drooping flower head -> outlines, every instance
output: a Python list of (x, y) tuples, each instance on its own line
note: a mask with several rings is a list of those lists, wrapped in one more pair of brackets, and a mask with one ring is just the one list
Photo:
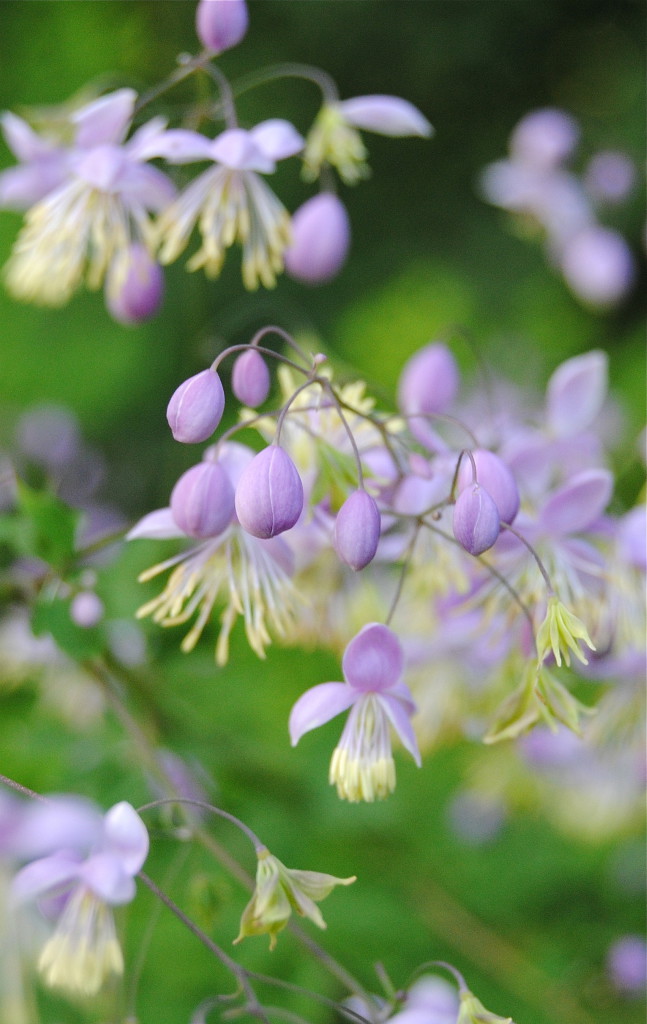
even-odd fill
[(111, 293), (118, 294), (131, 269), (133, 243), (151, 247), (150, 212), (156, 212), (168, 204), (176, 190), (167, 176), (145, 162), (159, 154), (158, 143), (165, 130), (165, 120), (156, 118), (139, 128), (128, 142), (124, 142), (133, 117), (136, 95), (132, 89), (122, 89), (98, 99), (76, 111), (70, 118), (75, 130), (73, 146), (59, 159), (60, 167), (65, 167), (65, 175), (56, 173), (61, 180), (30, 209), (5, 271), (7, 287), (16, 298), (52, 306), (63, 305), (85, 279), (89, 288), (98, 288), (109, 274)]
[(274, 856), (264, 846), (257, 851), (258, 859), (255, 890), (242, 915), (239, 934), (234, 943), (239, 943), (245, 937), (263, 934), (270, 934), (270, 950), (276, 946), (276, 934), (285, 928), (293, 911), (312, 920), (319, 928), (326, 929), (326, 924), (316, 904), (322, 900), (338, 885), (348, 886), (356, 880), (355, 876), (343, 879), (325, 873), (290, 869)]
[(121, 802), (110, 809), (104, 817), (97, 841), (87, 852), (72, 848), (62, 839), (61, 848), (50, 855), (32, 862), (18, 872), (13, 881), (13, 893), (16, 900), (21, 901), (44, 897), (58, 897), (53, 903), (60, 912), (55, 930), (41, 952), (38, 965), (47, 985), (89, 995), (97, 992), (108, 977), (123, 972), (123, 957), (116, 935), (112, 907), (129, 903), (135, 895), (134, 877), (142, 867), (148, 853), (149, 841), (146, 828), (130, 804)]
[(179, 130), (166, 133), (163, 154), (169, 162), (178, 164), (209, 160), (215, 165), (200, 174), (162, 215), (158, 223), (161, 263), (171, 263), (185, 250), (194, 227), (198, 225), (203, 244), (188, 262), (188, 270), (204, 269), (208, 277), (215, 278), (219, 275), (227, 248), (237, 241), (243, 248), (242, 274), (245, 287), (253, 291), (260, 284), (272, 288), (283, 267), (283, 254), (290, 241), (290, 217), (280, 201), (259, 175), (274, 172), (276, 161), (299, 153), (304, 141), (289, 122), (275, 119), (263, 122), (250, 131), (231, 127), (212, 140), (192, 131)]
[(391, 725), (418, 765), (420, 760), (417, 742), (411, 724), (415, 706), (408, 688), (402, 680), (404, 656), (399, 640), (387, 626), (370, 622), (348, 644), (343, 657), (342, 666), (345, 682), (330, 682), (317, 685), (306, 692), (295, 704), (290, 714), (289, 727), (292, 745), (296, 744), (305, 733), (323, 724), (343, 711), (351, 709), (339, 743), (332, 755), (329, 779), (337, 788), (339, 796), (352, 802), (370, 802), (387, 797), (395, 788), (395, 769), (392, 755), (390, 732)]
[(385, 95), (367, 95), (339, 102), (325, 102), (319, 113), (307, 138), (304, 160), (303, 175), (308, 180), (316, 180), (325, 164), (334, 167), (346, 184), (355, 184), (370, 173), (366, 160), (367, 152), (358, 130), (362, 129), (393, 137), (415, 136), (428, 138), (434, 130), (422, 113), (409, 102), (398, 97)]

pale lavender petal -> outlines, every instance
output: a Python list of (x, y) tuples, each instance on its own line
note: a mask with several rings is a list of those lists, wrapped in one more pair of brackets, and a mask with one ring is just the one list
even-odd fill
[[(402, 681), (400, 681), (388, 689), (388, 694), (396, 698), (405, 708), (410, 716), (416, 712), (417, 707), (408, 686)], [(461, 627), (461, 632), (464, 636), (464, 627)]]
[(400, 679), (404, 664), (404, 655), (398, 638), (387, 626), (377, 623), (369, 623), (349, 643), (343, 655), (342, 666), (345, 679), (356, 690), (363, 692), (378, 692), (394, 686)]
[(54, 150), (58, 148), (55, 143), (37, 134), (25, 120), (10, 112), (6, 112), (0, 116), (0, 123), (5, 140), (8, 146), (17, 158), (22, 162), (31, 162), (45, 158), (51, 155)]
[(292, 746), (295, 746), (305, 733), (324, 724), (340, 713), (348, 709), (356, 699), (356, 695), (346, 683), (336, 682), (328, 682), (314, 686), (303, 694), (296, 702), (291, 711), (289, 719), (289, 732)]
[(557, 437), (568, 437), (587, 429), (593, 422), (599, 413), (606, 397), (608, 381), (608, 357), (603, 351), (595, 350), (563, 362), (552, 375), (548, 383), (546, 401), (548, 426)]
[(92, 856), (84, 862), (79, 871), (79, 878), (89, 888), (104, 902), (111, 905), (121, 905), (131, 901), (135, 894), (135, 884), (131, 873), (125, 871), (119, 859), (109, 852), (102, 852)]
[(32, 862), (17, 872), (13, 879), (11, 887), (12, 894), (17, 901), (30, 901), (54, 890), (61, 890), (79, 877), (81, 866), (80, 860), (66, 854), (55, 854)]
[(77, 146), (87, 149), (100, 144), (120, 144), (124, 139), (133, 114), (137, 94), (133, 89), (124, 88), (91, 102), (80, 109), (70, 118), (77, 127), (75, 141)]
[(104, 819), (105, 841), (111, 852), (118, 857), (125, 871), (131, 874), (137, 873), (145, 862), (149, 848), (149, 838), (147, 829), (139, 815), (128, 802), (122, 801), (112, 807), (106, 814)]
[(39, 161), (37, 163), (18, 166), (10, 168), (0, 174), (0, 207), (20, 211), (25, 211), (55, 189), (65, 180), (68, 168), (67, 159), (59, 155), (52, 154), (48, 159)]
[(305, 142), (303, 138), (289, 121), (281, 119), (270, 119), (260, 123), (250, 130), (249, 134), (255, 144), (268, 159), (274, 161), (284, 159), (299, 153), (304, 148)]
[(395, 697), (388, 693), (381, 693), (379, 698), (400, 741), (412, 756), (419, 767), (421, 763), (421, 758), (415, 734), (411, 722), (409, 709)]
[(100, 191), (113, 193), (120, 189), (120, 179), (128, 165), (125, 150), (121, 147), (112, 144), (96, 145), (88, 151), (80, 150), (73, 160), (73, 167), (75, 174), (92, 187)]
[(566, 485), (553, 493), (546, 502), (541, 512), (540, 521), (544, 529), (555, 535), (578, 532), (587, 528), (600, 516), (607, 506), (613, 491), (613, 476), (608, 470), (599, 469), (585, 471), (575, 475)]
[(126, 535), (126, 540), (139, 539), (158, 539), (183, 538), (187, 536), (175, 523), (170, 507), (166, 507), (149, 513), (139, 520)]
[(102, 816), (92, 802), (79, 797), (65, 796), (52, 796), (45, 801), (30, 803), (24, 809), (15, 841), (18, 855), (24, 858), (36, 857), (63, 848), (70, 850), (86, 851), (100, 840), (102, 829)]
[(150, 211), (159, 212), (165, 208), (175, 197), (177, 193), (175, 185), (167, 175), (155, 167), (143, 164), (132, 164), (125, 167), (120, 180), (120, 192), (124, 199), (135, 203)]
[(270, 173), (274, 171), (275, 167), (274, 161), (264, 154), (252, 138), (251, 133), (242, 129), (230, 129), (225, 131), (214, 140), (211, 147), (211, 158), (229, 168), (237, 170), (252, 170), (265, 173)]
[(183, 129), (174, 129), (166, 132), (155, 140), (155, 155), (164, 158), (173, 164), (180, 164), (213, 159), (212, 151), (213, 141), (197, 132)]
[(387, 95), (370, 95), (357, 97), (341, 102), (339, 106), (346, 120), (355, 127), (394, 137), (412, 136), (427, 137), (432, 136), (433, 128), (421, 112), (411, 103), (398, 97)]
[(597, 225), (586, 227), (567, 241), (560, 255), (561, 268), (567, 283), (574, 294), (585, 302), (603, 308), (616, 304), (626, 295), (634, 281), (636, 270), (633, 255), (626, 241), (619, 233)]
[(547, 108), (529, 112), (517, 125), (511, 137), (510, 150), (515, 158), (543, 169), (549, 169), (559, 164), (574, 150), (579, 138), (579, 126), (572, 116), (561, 110), (552, 108)]
[(641, 505), (634, 508), (621, 518), (618, 524), (618, 531), (619, 549), (622, 557), (630, 564), (644, 571), (647, 567), (647, 510), (645, 505)]
[(131, 160), (147, 160), (159, 155), (158, 148), (163, 137), (164, 137), (167, 124), (167, 119), (163, 117), (154, 117), (137, 129), (127, 143), (125, 147)]

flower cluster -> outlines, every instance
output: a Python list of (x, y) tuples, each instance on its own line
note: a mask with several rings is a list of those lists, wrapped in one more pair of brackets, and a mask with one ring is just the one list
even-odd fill
[[(536, 726), (566, 727), (579, 735), (592, 709), (573, 694), (564, 670), (576, 661), (589, 678), (613, 672), (615, 664), (630, 665), (637, 675), (641, 662), (640, 577), (645, 563), (639, 524), (644, 508), (616, 518), (606, 512), (614, 489), (599, 428), (607, 395), (605, 355), (596, 351), (565, 361), (549, 379), (543, 408), (506, 400), (496, 420), (486, 414), (479, 393), (466, 393), (459, 408), (460, 376), (451, 350), (440, 341), (425, 346), (404, 365), (398, 389), (398, 414), (378, 413), (360, 383), (337, 387), (320, 355), (308, 358), (279, 328), (265, 328), (250, 343), (221, 353), (213, 366), (180, 385), (169, 404), (168, 419), (175, 437), (186, 442), (205, 442), (221, 420), (225, 398), (217, 370), (223, 360), (234, 355), (233, 390), (256, 407), (268, 399), (271, 386), (267, 359), (279, 359), (280, 408), (270, 413), (243, 407), (239, 425), (229, 429), (174, 486), (169, 508), (147, 515), (129, 537), (193, 537), (198, 543), (142, 574), (143, 581), (173, 567), (165, 590), (139, 610), (167, 626), (197, 618), (182, 646), (192, 649), (216, 605), (225, 601), (216, 660), (226, 661), (229, 631), (240, 613), (252, 647), (262, 656), (273, 635), (286, 643), (315, 642), (342, 652), (344, 681), (316, 685), (297, 701), (289, 721), (292, 743), (346, 709), (351, 712), (330, 766), (330, 781), (343, 799), (370, 801), (386, 797), (395, 786), (391, 730), (419, 764), (419, 751), (449, 731), (464, 731), (470, 721), (488, 744), (518, 738)], [(298, 351), (299, 363), (263, 346), (264, 338), (274, 331)], [(255, 425), (265, 445), (258, 453), (229, 438)]]
[(580, 131), (574, 117), (561, 110), (548, 108), (530, 112), (517, 124), (510, 138), (510, 157), (488, 165), (483, 171), (480, 184), (483, 195), (489, 202), (514, 214), (522, 226), (540, 231), (543, 236), (549, 260), (559, 269), (572, 293), (590, 307), (607, 308), (617, 304), (628, 294), (636, 275), (635, 261), (630, 248), (619, 232), (600, 223), (597, 214), (626, 200), (635, 186), (636, 170), (630, 158), (622, 152), (600, 151), (593, 156), (580, 176), (567, 166), (577, 147)]
[[(187, 263), (188, 270), (203, 269), (210, 279), (219, 276), (227, 250), (236, 242), (242, 247), (242, 275), (245, 288), (273, 287), (284, 268), (296, 279), (311, 284), (323, 284), (340, 271), (350, 247), (350, 223), (345, 207), (333, 189), (332, 167), (347, 184), (367, 175), (366, 152), (359, 133), (361, 129), (386, 135), (428, 137), (432, 130), (426, 118), (406, 100), (377, 94), (339, 102), (332, 80), (317, 69), (302, 68), (303, 75), (322, 88), (323, 104), (306, 139), (286, 119), (270, 118), (249, 129), (240, 127), (231, 86), (213, 63), (219, 54), (241, 42), (249, 25), (245, 0), (201, 0), (196, 9), (196, 30), (205, 52), (185, 61), (182, 78), (193, 72), (212, 74), (221, 94), (214, 106), (225, 127), (214, 137), (185, 127), (171, 128), (162, 116), (139, 123), (147, 100), (126, 87), (81, 105), (53, 108), (40, 133), (26, 119), (7, 112), (0, 121), (6, 142), (19, 163), (0, 174), (0, 207), (25, 212), (25, 222), (5, 270), (5, 284), (15, 298), (48, 306), (64, 305), (84, 282), (91, 290), (104, 286), (107, 309), (122, 324), (136, 324), (154, 315), (162, 303), (164, 287), (162, 267), (175, 261), (185, 251), (196, 228), (202, 243)], [(326, 189), (305, 202), (292, 217), (263, 177), (274, 173), (278, 161), (302, 154), (305, 177), (313, 182), (325, 175)], [(175, 165), (210, 164), (179, 193), (169, 173)], [(155, 95), (176, 83), (175, 75)], [(164, 161), (165, 171), (151, 161)]]

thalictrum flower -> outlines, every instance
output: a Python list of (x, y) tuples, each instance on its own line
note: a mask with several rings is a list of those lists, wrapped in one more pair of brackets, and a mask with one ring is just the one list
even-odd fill
[[(139, 581), (146, 581), (173, 567), (172, 572), (162, 593), (138, 609), (137, 618), (149, 615), (162, 626), (172, 626), (184, 623), (197, 613), (196, 621), (182, 642), (181, 649), (186, 652), (193, 649), (207, 623), (218, 598), (224, 595), (225, 603), (216, 650), (216, 661), (221, 665), (227, 662), (229, 636), (237, 617), (243, 615), (248, 643), (259, 657), (265, 657), (265, 649), (271, 641), (269, 626), (280, 636), (287, 636), (292, 624), (298, 596), (291, 579), (293, 568), (293, 555), (281, 537), (262, 539), (252, 536), (233, 521), (221, 534), (162, 562), (140, 574)], [(187, 538), (174, 519), (169, 507), (148, 514), (128, 532), (128, 539)], [(230, 442), (220, 447), (219, 460), (235, 486), (244, 467), (255, 456), (251, 450), (240, 444)]]
[(325, 929), (326, 924), (316, 903), (324, 899), (338, 885), (350, 885), (356, 880), (355, 876), (343, 879), (324, 873), (290, 869), (262, 846), (257, 852), (258, 859), (255, 890), (242, 915), (239, 934), (233, 943), (239, 943), (245, 937), (269, 933), (271, 950), (276, 946), (276, 936), (287, 924), (293, 910), (311, 920), (320, 928)]
[(290, 241), (290, 217), (280, 201), (259, 175), (274, 172), (276, 161), (297, 154), (303, 147), (303, 140), (290, 123), (283, 120), (275, 119), (263, 122), (249, 131), (238, 128), (227, 129), (212, 141), (194, 131), (178, 130), (166, 133), (163, 154), (170, 163), (189, 163), (199, 161), (213, 161), (214, 166), (200, 174), (162, 215), (157, 224), (160, 244), (159, 258), (163, 264), (173, 262), (187, 246), (193, 228), (197, 223), (202, 239), (201, 247), (188, 262), (188, 270), (203, 268), (208, 277), (215, 278), (219, 275), (227, 248), (237, 241), (243, 248), (242, 274), (245, 287), (252, 290), (260, 284), (272, 288), (283, 267), (283, 254)]
[(352, 802), (367, 801), (384, 798), (395, 789), (395, 770), (391, 748), (390, 725), (419, 766), (420, 756), (411, 721), (415, 706), (408, 688), (401, 679), (404, 663), (403, 651), (395, 634), (386, 626), (372, 622), (365, 626), (348, 644), (343, 657), (342, 666), (345, 682), (329, 682), (317, 685), (302, 695), (291, 710), (289, 725), (292, 746), (296, 744), (305, 733), (323, 724), (346, 709), (351, 710), (338, 745), (333, 753), (329, 777), (331, 783), (336, 785), (339, 796)]
[(370, 173), (366, 162), (367, 152), (357, 128), (393, 137), (413, 136), (429, 137), (433, 131), (431, 125), (418, 109), (407, 101), (398, 97), (385, 95), (369, 95), (333, 103), (325, 103), (319, 112), (306, 141), (303, 173), (307, 180), (316, 180), (325, 164), (335, 167), (345, 183), (355, 184)]
[(146, 859), (149, 843), (147, 830), (130, 804), (123, 802), (111, 808), (103, 818), (102, 837), (85, 856), (67, 846), (44, 858), (32, 862), (18, 872), (13, 881), (13, 892), (16, 899), (23, 900), (40, 897), (64, 897), (63, 908), (54, 931), (41, 952), (38, 967), (48, 985), (87, 995), (96, 993), (109, 975), (123, 972), (123, 957), (116, 935), (112, 907), (130, 902), (135, 894), (134, 878)]
[(56, 307), (65, 303), (86, 277), (89, 288), (98, 288), (108, 273), (112, 292), (118, 292), (130, 269), (132, 244), (152, 245), (149, 212), (157, 212), (173, 198), (175, 189), (169, 177), (145, 162), (159, 154), (158, 143), (165, 130), (165, 120), (157, 118), (142, 126), (128, 142), (124, 141), (133, 116), (136, 94), (133, 90), (123, 89), (98, 99), (76, 111), (70, 118), (75, 130), (74, 144), (66, 154), (66, 173), (61, 181), (27, 212), (25, 223), (6, 268), (6, 286), (16, 298)]
[(582, 640), (591, 650), (595, 650), (584, 623), (565, 606), (556, 595), (551, 595), (548, 600), (547, 612), (537, 634), (537, 644), (539, 660), (543, 662), (551, 650), (559, 667), (563, 659), (570, 667), (570, 650), (582, 664), (589, 664), (578, 641)]

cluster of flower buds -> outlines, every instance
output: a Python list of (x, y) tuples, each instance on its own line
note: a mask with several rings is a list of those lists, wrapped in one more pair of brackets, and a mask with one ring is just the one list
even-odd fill
[(580, 176), (568, 168), (568, 161), (573, 157), (579, 138), (579, 126), (572, 116), (561, 110), (548, 108), (530, 112), (517, 124), (511, 136), (509, 157), (487, 166), (482, 173), (481, 190), (488, 201), (535, 225), (543, 234), (550, 261), (558, 267), (572, 293), (589, 306), (603, 308), (616, 305), (627, 295), (635, 279), (636, 269), (632, 252), (622, 235), (598, 221), (598, 212), (621, 203), (629, 196), (635, 184), (636, 172), (631, 159), (622, 152), (602, 151), (595, 154)]
[[(414, 758), (446, 728), (463, 728), (463, 719), (481, 713), (485, 741), (514, 740), (536, 725), (565, 726), (579, 735), (589, 711), (559, 679), (558, 670), (575, 658), (588, 673), (638, 659), (639, 640), (632, 605), (638, 598), (640, 570), (611, 569), (616, 560), (644, 567), (636, 508), (625, 521), (607, 515), (614, 480), (604, 464), (602, 436), (596, 433), (607, 392), (605, 356), (597, 351), (566, 361), (549, 378), (544, 409), (509, 400), (493, 423), (477, 392), (460, 398), (461, 381), (454, 355), (443, 341), (426, 345), (404, 365), (397, 390), (399, 414), (377, 413), (362, 384), (336, 385), (322, 356), (306, 357), (283, 330), (266, 327), (248, 345), (224, 351), (212, 367), (179, 386), (168, 407), (174, 436), (190, 441), (206, 440), (223, 413), (223, 393), (217, 371), (224, 357), (235, 357), (231, 384), (238, 399), (251, 399), (239, 419), (175, 485), (169, 508), (152, 513), (133, 528), (130, 537), (183, 536), (201, 542), (142, 574), (142, 580), (174, 567), (164, 591), (139, 610), (164, 625), (181, 624), (198, 613), (182, 649), (193, 647), (218, 601), (226, 604), (216, 650), (219, 663), (226, 661), (229, 632), (241, 613), (250, 645), (262, 656), (273, 635), (287, 642), (317, 641), (343, 653), (344, 682), (317, 685), (297, 702), (290, 723), (292, 740), (349, 708), (348, 724), (331, 763), (330, 779), (345, 800), (370, 800), (387, 796), (396, 781), (389, 734), (391, 727)], [(280, 409), (266, 412), (255, 409), (270, 393), (268, 358), (279, 360)], [(300, 353), (298, 363), (263, 346), (263, 336), (274, 331)], [(239, 429), (258, 430), (264, 445), (258, 453), (231, 438)], [(613, 583), (632, 578), (631, 597)], [(359, 610), (371, 609), (369, 626)]]
[[(154, 117), (131, 131), (147, 101), (126, 87), (78, 107), (52, 108), (50, 118), (41, 111), (42, 135), (27, 120), (7, 112), (0, 120), (6, 143), (20, 163), (0, 174), (0, 207), (25, 212), (25, 223), (6, 268), (6, 286), (17, 299), (53, 306), (64, 305), (84, 282), (90, 289), (104, 286), (107, 309), (118, 322), (131, 326), (151, 318), (159, 310), (165, 292), (162, 266), (174, 262), (187, 248), (196, 227), (202, 242), (187, 264), (189, 270), (203, 269), (208, 277), (218, 277), (228, 249), (236, 242), (242, 247), (242, 276), (246, 288), (273, 287), (284, 268), (295, 279), (311, 285), (326, 283), (342, 269), (350, 246), (350, 224), (346, 209), (334, 190), (333, 169), (345, 183), (354, 183), (367, 174), (366, 153), (359, 130), (391, 136), (429, 137), (432, 129), (425, 117), (406, 100), (377, 94), (339, 102), (332, 79), (315, 68), (302, 66), (299, 73), (322, 89), (322, 108), (306, 138), (284, 118), (270, 118), (249, 129), (240, 128), (231, 87), (218, 67), (219, 102), (224, 128), (214, 139), (189, 129), (169, 127), (166, 118)], [(249, 19), (245, 0), (199, 0), (196, 11), (196, 32), (205, 52), (182, 61), (186, 74), (198, 72), (245, 37)], [(275, 171), (277, 162), (301, 154), (305, 177), (314, 181), (325, 175), (325, 190), (309, 199), (291, 216), (263, 178)], [(179, 193), (169, 172), (174, 166), (205, 162), (209, 165)], [(153, 92), (158, 96), (177, 81), (173, 76)], [(165, 171), (151, 164), (151, 160), (165, 161)], [(293, 65), (285, 73), (294, 78)]]

